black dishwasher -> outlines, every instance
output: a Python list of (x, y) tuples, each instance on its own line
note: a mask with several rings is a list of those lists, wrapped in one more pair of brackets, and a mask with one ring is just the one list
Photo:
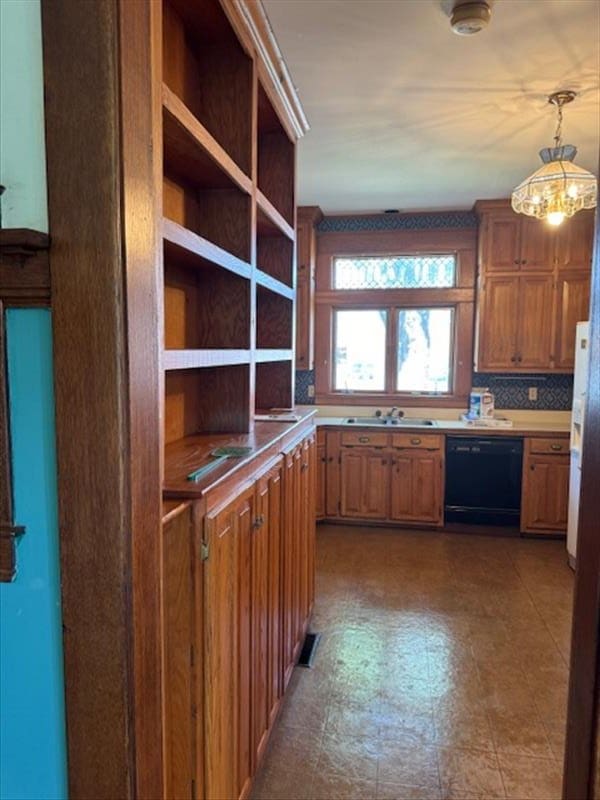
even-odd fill
[(508, 526), (518, 526), (520, 513), (523, 439), (502, 436), (486, 438), (448, 436), (446, 442), (445, 522), (454, 522)]

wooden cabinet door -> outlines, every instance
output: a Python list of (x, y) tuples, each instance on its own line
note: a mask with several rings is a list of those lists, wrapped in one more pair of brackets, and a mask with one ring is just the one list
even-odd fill
[(535, 456), (530, 455), (526, 460), (524, 467), (522, 502), (522, 530), (531, 532), (542, 531), (565, 531), (567, 526), (569, 474), (569, 457), (565, 455)]
[(369, 448), (343, 448), (341, 454), (341, 477), (340, 481), (341, 509), (342, 516), (370, 519), (385, 519), (387, 515), (389, 482), (389, 474), (388, 457), (383, 451), (379, 451)]
[(341, 433), (334, 431), (328, 431), (326, 434), (326, 454), (327, 458), (326, 469), (326, 488), (325, 495), (326, 517), (338, 517), (340, 513), (341, 503), (340, 489), (341, 455), (340, 443), (341, 439)]
[(504, 272), (519, 269), (520, 265), (519, 239), (520, 235), (520, 219), (515, 213), (505, 211), (501, 213), (486, 215), (482, 233), (482, 266), (485, 273), (496, 272)]
[(520, 217), (520, 252), (519, 257), (521, 270), (525, 273), (532, 271), (552, 271), (554, 266), (556, 242), (556, 231), (542, 221), (532, 218)]
[(294, 665), (297, 646), (297, 626), (299, 598), (299, 577), (298, 573), (299, 553), (299, 534), (300, 482), (301, 448), (300, 445), (284, 457), (283, 488), (283, 520), (281, 536), (282, 602), (282, 633), (283, 637), (282, 656), (282, 682), (284, 689), (291, 676)]
[(559, 369), (574, 369), (576, 326), (577, 322), (589, 319), (590, 301), (590, 276), (589, 272), (559, 273), (557, 284), (557, 306), (556, 329), (554, 348), (554, 359), (555, 367)]
[(315, 267), (316, 247), (315, 234), (312, 220), (308, 218), (303, 218), (299, 216), (297, 226), (297, 265), (296, 320), (296, 369), (313, 369), (314, 365), (314, 303), (315, 281), (314, 273)]
[(554, 299), (553, 280), (552, 276), (524, 276), (520, 279), (519, 288), (519, 315), (517, 345), (517, 368), (522, 369), (551, 369), (553, 362), (553, 305)]
[(442, 451), (414, 450), (401, 450), (394, 454), (391, 463), (391, 519), (400, 521), (442, 524)]
[(517, 348), (519, 293), (519, 276), (492, 276), (486, 277), (483, 287), (478, 323), (479, 329), (479, 347), (478, 370), (483, 371), (509, 370), (516, 368)]
[(279, 584), (281, 479), (281, 464), (277, 464), (258, 480), (256, 486), (256, 515), (252, 531), (252, 631), (251, 635), (252, 721), (252, 770), (254, 771), (263, 754), (280, 695), (280, 672), (279, 645), (280, 615)]
[(315, 596), (316, 543), (316, 478), (317, 456), (317, 445), (314, 436), (309, 438), (308, 447), (308, 486), (309, 496), (307, 520), (307, 549), (308, 553), (307, 564), (307, 594), (308, 606), (306, 614), (307, 619), (312, 612)]
[[(198, 611), (202, 613), (202, 562), (195, 559), (194, 546), (195, 540), (192, 519), (192, 506), (188, 507), (165, 525), (162, 532), (162, 583), (163, 639), (163, 706), (165, 757), (165, 797), (192, 800), (192, 784), (196, 783), (195, 796), (203, 797), (202, 777), (203, 773), (202, 752), (196, 752), (194, 730), (203, 731), (203, 706), (202, 691), (198, 692), (195, 686), (203, 684), (195, 679), (202, 666), (202, 619), (196, 624), (195, 597), (201, 602)], [(198, 562), (197, 577), (193, 567)]]
[(557, 230), (556, 263), (559, 270), (583, 270), (589, 274), (591, 268), (594, 228), (594, 211), (588, 210), (577, 212), (572, 218), (564, 220)]
[(316, 447), (316, 519), (323, 519), (326, 515), (326, 486), (327, 464), (326, 446), (324, 442)]
[(254, 500), (254, 487), (250, 487), (221, 510), (206, 516), (205, 533), (208, 550), (204, 573), (205, 593), (205, 646), (204, 659), (205, 681), (205, 731), (206, 799), (238, 798), (248, 787), (251, 773), (250, 688), (250, 579), (251, 535)]

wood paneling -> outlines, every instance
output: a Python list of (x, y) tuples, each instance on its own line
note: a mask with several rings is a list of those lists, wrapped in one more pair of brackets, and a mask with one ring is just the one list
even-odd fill
[(294, 407), (294, 380), (293, 359), (284, 361), (268, 362), (256, 364), (256, 409), (287, 408)]
[(559, 273), (557, 281), (557, 296), (556, 301), (557, 307), (556, 328), (554, 344), (554, 362), (557, 368), (574, 370), (576, 323), (589, 319), (590, 299), (590, 277), (589, 272), (579, 272), (569, 273)]
[[(49, 0), (42, 9), (46, 102), (45, 106), (53, 309), (61, 561), (70, 797), (157, 797), (163, 789), (158, 558), (160, 544), (159, 363), (153, 195), (152, 86), (150, 7), (143, 4), (82, 4), (74, 0)], [(121, 114), (136, 124), (122, 127)]]

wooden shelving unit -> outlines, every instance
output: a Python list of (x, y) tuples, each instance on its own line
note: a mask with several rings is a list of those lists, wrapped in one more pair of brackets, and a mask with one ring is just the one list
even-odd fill
[[(162, 286), (164, 326), (163, 352), (165, 443), (169, 444), (193, 434), (251, 432), (255, 410), (290, 407), (294, 400), (295, 230), (295, 141), (304, 118), (290, 122), (290, 97), (285, 97), (237, 22), (240, 8), (224, 0), (164, 0), (162, 7), (162, 53), (160, 138), (163, 156), (162, 232), (163, 250)], [(262, 24), (259, 10), (256, 24)]]

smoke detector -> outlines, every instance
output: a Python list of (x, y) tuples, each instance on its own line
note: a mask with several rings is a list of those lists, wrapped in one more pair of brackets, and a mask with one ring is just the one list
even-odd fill
[(478, 33), (488, 25), (491, 17), (491, 9), (489, 3), (484, 0), (479, 0), (474, 2), (457, 2), (453, 9), (451, 17), (451, 25), (452, 29), (456, 34), (463, 35), (472, 35)]

